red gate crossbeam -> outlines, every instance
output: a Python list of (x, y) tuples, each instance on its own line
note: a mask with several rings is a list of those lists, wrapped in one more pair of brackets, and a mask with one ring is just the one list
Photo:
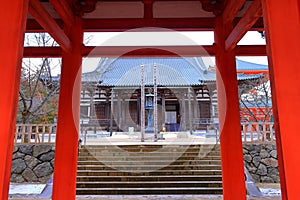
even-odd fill
[(227, 38), (225, 44), (225, 49), (228, 51), (234, 49), (237, 44), (240, 40), (246, 33), (255, 23), (262, 15), (262, 13), (261, 0), (254, 0), (248, 9), (245, 14), (234, 28)]
[(40, 2), (39, 0), (30, 0), (29, 7), (29, 12), (44, 29), (47, 33), (48, 32), (61, 47), (64, 51), (69, 52), (71, 51), (71, 42), (64, 32), (50, 15), (44, 7)]
[(67, 26), (71, 26), (74, 22), (74, 17), (73, 12), (69, 4), (66, 0), (50, 0), (51, 5), (52, 4), (56, 11), (62, 19)]
[[(200, 46), (194, 45), (196, 46), (97, 46), (86, 46), (82, 47), (82, 53), (83, 57), (143, 57), (147, 56), (156, 57), (186, 57), (209, 56), (215, 56), (215, 47), (212, 45), (208, 45)], [(59, 47), (24, 47), (24, 57), (28, 58), (47, 57), (61, 57), (62, 53), (62, 49)], [(236, 56), (266, 56), (266, 45), (239, 45), (234, 49)]]
[(143, 0), (144, 6), (144, 18), (151, 19), (153, 18), (153, 0)]
[(223, 20), (223, 24), (232, 23), (235, 18), (237, 14), (240, 10), (246, 1), (247, 0), (229, 0), (223, 12), (222, 16)]
[[(178, 31), (214, 31), (215, 23), (215, 18), (178, 18), (174, 19), (170, 18), (156, 18), (154, 19), (83, 19), (83, 28), (85, 32), (99, 32), (126, 31), (131, 29), (149, 27), (157, 27), (175, 30)], [(46, 32), (34, 19), (28, 19), (27, 22), (26, 32)], [(263, 31), (263, 19), (261, 18), (251, 27), (251, 31)], [(55, 21), (59, 26), (63, 26), (63, 21), (59, 19), (55, 19)], [(234, 24), (237, 24), (241, 18), (234, 18)], [(164, 29), (160, 29), (159, 32)]]

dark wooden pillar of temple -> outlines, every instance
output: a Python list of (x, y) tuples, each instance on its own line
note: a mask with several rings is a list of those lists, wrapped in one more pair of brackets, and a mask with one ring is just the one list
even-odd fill
[(216, 46), (217, 83), (218, 101), (219, 112), (220, 134), (221, 155), (222, 167), (223, 189), (224, 200), (246, 200), (246, 192), (244, 174), (244, 164), (242, 147), (240, 123), (238, 91), (238, 85), (236, 71), (235, 55), (233, 51), (225, 51), (225, 40), (228, 34), (231, 32), (232, 28), (231, 24), (224, 24), (221, 15), (216, 18), (215, 40)]
[(180, 118), (181, 116), (180, 120), (181, 118), (180, 123), (180, 131), (186, 131), (186, 121), (187, 117), (186, 112), (186, 104), (185, 95), (185, 91), (181, 91), (184, 93), (180, 96), (181, 99), (180, 108), (181, 106), (180, 111)]
[(300, 173), (294, 168), (300, 165), (300, 158), (298, 154), (300, 136), (297, 132), (297, 124), (299, 123), (300, 109), (300, 95), (298, 87), (300, 83), (300, 53), (300, 4), (299, 0), (280, 1), (268, 0), (262, 0), (263, 13), (267, 44), (267, 51), (269, 63), (269, 69), (272, 94), (273, 109), (275, 121), (275, 128), (278, 157), (280, 180), (283, 200), (299, 198), (299, 187)]
[(8, 199), (9, 186), (12, 160), (12, 154), (14, 143), (14, 137), (17, 109), (18, 95), (20, 82), (21, 66), (21, 62), (23, 54), (24, 35), (28, 8), (28, 0), (20, 0), (12, 2), (10, 1), (1, 2), (0, 13), (0, 25), (1, 29), (0, 34), (0, 51), (1, 65), (0, 82), (1, 80), (0, 89), (1, 93), (0, 100), (0, 109), (1, 113), (0, 120), (0, 156), (1, 160), (0, 165), (0, 199)]
[(80, 18), (76, 16), (74, 25), (68, 28), (65, 28), (65, 33), (71, 38), (72, 44), (72, 48), (71, 53), (63, 52), (62, 59), (62, 66), (60, 88), (57, 131), (56, 140), (56, 149), (55, 156), (54, 175), (53, 192), (52, 199), (54, 200), (69, 199), (67, 200), (76, 199), (76, 176), (77, 168), (78, 146), (79, 130), (80, 108), (81, 75), (81, 68), (82, 60), (81, 49), (83, 41), (83, 37), (82, 22)]

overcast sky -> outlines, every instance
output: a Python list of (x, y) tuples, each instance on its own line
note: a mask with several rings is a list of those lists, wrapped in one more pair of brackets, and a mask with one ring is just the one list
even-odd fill
[[(121, 33), (114, 32), (92, 33), (85, 33), (85, 41), (86, 45), (91, 46), (122, 46), (120, 45), (129, 46), (140, 46), (144, 45), (148, 46), (179, 45), (212, 45), (214, 42), (214, 37), (213, 32), (180, 32), (162, 29), (162, 32), (155, 32), (143, 29), (136, 29), (128, 32), (119, 32)], [(237, 45), (264, 45), (265, 41), (257, 31), (249, 31)], [(90, 66), (97, 66), (97, 65), (99, 59), (92, 58), (88, 58), (83, 60), (83, 72), (94, 70)], [(267, 57), (262, 56), (260, 57), (236, 57), (239, 59), (247, 61), (262, 64), (267, 64)], [(204, 58), (205, 65), (215, 65), (215, 59), (211, 57)]]
[[(180, 45), (212, 45), (214, 42), (214, 37), (213, 32), (180, 32), (174, 31), (167, 29), (162, 29), (158, 32), (156, 32), (150, 28), (143, 28), (141, 29), (136, 29), (125, 32), (117, 32), (85, 33), (85, 44), (89, 46), (118, 46), (122, 45), (127, 46), (140, 46), (144, 45), (149, 46)], [(265, 41), (257, 31), (249, 31), (237, 45), (264, 45)], [(99, 59), (91, 58), (83, 58), (83, 72), (91, 71), (95, 69), (98, 65)], [(263, 64), (267, 65), (267, 56), (262, 56), (260, 57), (236, 57), (239, 59), (255, 63)], [(54, 64), (53, 67), (52, 72), (55, 76), (60, 73), (60, 69), (58, 59), (52, 59)], [(215, 59), (212, 57), (203, 57), (204, 62), (207, 66), (211, 65), (215, 65)], [(31, 41), (29, 45), (25, 41), (25, 46), (39, 46)], [(36, 58), (32, 58), (31, 61), (39, 63), (40, 59)]]

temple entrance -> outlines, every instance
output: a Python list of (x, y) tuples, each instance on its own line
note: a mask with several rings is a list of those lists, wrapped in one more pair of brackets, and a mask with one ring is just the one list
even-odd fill
[[(151, 133), (153, 134), (155, 128), (160, 139), (173, 138), (192, 138), (201, 136), (205, 139), (209, 129), (213, 128), (214, 138), (218, 137), (218, 132), (216, 124), (218, 124), (218, 116), (216, 110), (217, 100), (216, 96), (215, 75), (215, 71), (207, 66), (200, 57), (190, 58), (167, 58), (140, 58), (130, 59), (122, 58), (110, 60), (106, 58), (101, 58), (98, 65), (95, 70), (82, 75), (81, 110), (81, 136), (85, 142), (89, 138), (100, 138), (108, 135), (114, 138), (129, 138), (136, 139), (142, 137), (142, 123), (144, 123), (144, 130), (149, 139)], [(157, 74), (156, 78), (158, 83), (156, 93), (154, 91), (154, 65)], [(144, 67), (144, 90), (141, 86), (141, 71), (143, 65)], [(105, 72), (103, 74), (99, 73), (100, 70)], [(104, 62), (109, 64), (101, 66)]]

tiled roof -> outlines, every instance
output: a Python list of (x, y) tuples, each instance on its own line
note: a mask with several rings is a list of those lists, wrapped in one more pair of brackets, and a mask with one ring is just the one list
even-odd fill
[(237, 70), (249, 71), (253, 71), (268, 70), (268, 65), (266, 65), (254, 63), (249, 62), (237, 59), (236, 60), (236, 66)]
[[(209, 70), (207, 66), (203, 63), (202, 59), (198, 57), (199, 58), (120, 58), (116, 59), (106, 58), (100, 60), (99, 65), (95, 71), (83, 74), (83, 81), (90, 81), (97, 82), (103, 86), (124, 86), (128, 87), (133, 86), (141, 86), (141, 66), (143, 63), (145, 70), (144, 74), (145, 85), (153, 85), (153, 69), (154, 63), (157, 67), (157, 84), (160, 86), (191, 86), (202, 85), (208, 82), (215, 81), (216, 77), (215, 72)], [(238, 74), (238, 79), (241, 80), (257, 78), (262, 75), (252, 75)]]

